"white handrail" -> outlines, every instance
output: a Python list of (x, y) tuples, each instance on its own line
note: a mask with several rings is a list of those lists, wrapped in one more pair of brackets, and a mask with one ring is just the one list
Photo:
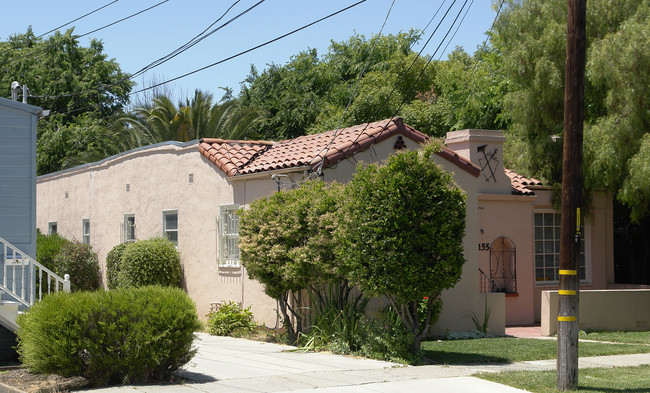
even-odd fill
[[(0, 236), (0, 261), (3, 267), (3, 275), (0, 290), (4, 291), (26, 306), (32, 306), (36, 300), (42, 300), (44, 286), (43, 277), (45, 275), (47, 290), (46, 294), (52, 293), (52, 281), (54, 284), (54, 292), (58, 292), (60, 289), (66, 292), (70, 292), (70, 284), (69, 275), (67, 274), (62, 278), (13, 245)], [(21, 285), (18, 291), (16, 287), (16, 276), (19, 271)], [(38, 294), (36, 294), (37, 279), (38, 277)]]

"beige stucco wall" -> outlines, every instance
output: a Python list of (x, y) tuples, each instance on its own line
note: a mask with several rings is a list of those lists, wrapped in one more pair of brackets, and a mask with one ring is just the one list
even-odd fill
[[(638, 289), (636, 290), (581, 290), (579, 294), (579, 312), (578, 321), (580, 330), (638, 331), (646, 331), (650, 329), (650, 289)], [(541, 334), (545, 336), (557, 334), (557, 322), (559, 298), (558, 291), (543, 291), (541, 308), (542, 312), (541, 325)]]
[[(185, 146), (168, 144), (128, 153), (98, 164), (40, 177), (37, 182), (37, 226), (46, 234), (48, 222), (57, 221), (59, 233), (69, 238), (82, 240), (82, 219), (89, 219), (91, 226), (91, 245), (98, 255), (104, 273), (106, 254), (121, 241), (121, 227), (124, 214), (133, 213), (136, 218), (136, 238), (145, 239), (162, 235), (163, 210), (178, 210), (178, 247), (183, 267), (185, 289), (195, 302), (199, 316), (204, 317), (209, 310), (209, 303), (225, 300), (243, 301), (245, 306), (251, 306), (261, 321), (273, 326), (275, 319), (275, 301), (264, 295), (258, 283), (251, 280), (239, 269), (217, 267), (217, 220), (220, 205), (234, 203), (233, 188), (221, 172), (199, 154), (196, 142)], [(188, 180), (191, 173), (194, 180)]]
[(516, 246), (516, 264), (517, 294), (509, 294), (505, 297), (506, 311), (506, 326), (534, 324), (533, 303), (534, 290), (533, 283), (534, 274), (533, 241), (532, 233), (533, 227), (533, 221), (532, 206), (535, 196), (509, 195), (479, 194), (478, 199), (478, 241), (475, 247), (478, 253), (479, 267), (489, 276), (490, 272), (490, 249), (478, 245), (486, 243), (490, 245), (501, 236), (508, 238)]

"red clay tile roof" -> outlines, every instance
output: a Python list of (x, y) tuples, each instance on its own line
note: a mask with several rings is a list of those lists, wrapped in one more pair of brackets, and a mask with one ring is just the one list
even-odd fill
[(540, 186), (544, 184), (538, 180), (533, 178), (529, 179), (522, 176), (511, 170), (504, 168), (505, 173), (511, 180), (512, 194), (517, 195), (535, 195), (535, 193), (530, 189), (526, 186)]
[[(354, 126), (336, 131), (330, 131), (318, 134), (301, 136), (297, 138), (278, 142), (252, 141), (239, 141), (216, 139), (203, 139), (199, 141), (199, 151), (228, 176), (233, 176), (301, 166), (317, 167), (322, 161), (324, 169), (374, 144), (399, 134), (419, 143), (423, 143), (429, 140), (428, 136), (403, 123), (401, 118), (387, 120)], [(476, 176), (480, 173), (480, 169), (446, 148), (440, 155)]]

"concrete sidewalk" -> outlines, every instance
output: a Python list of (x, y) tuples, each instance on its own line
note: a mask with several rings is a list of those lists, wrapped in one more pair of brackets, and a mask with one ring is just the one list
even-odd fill
[[(524, 391), (472, 377), (475, 372), (496, 372), (510, 370), (555, 370), (555, 360), (534, 361), (502, 365), (440, 366), (405, 366), (393, 363), (321, 353), (295, 351), (295, 347), (226, 337), (221, 337), (198, 333), (198, 353), (179, 375), (188, 380), (182, 385), (168, 385), (126, 386), (96, 389), (91, 392), (111, 393), (142, 392), (184, 393), (209, 392), (305, 392), (328, 393), (357, 392), (403, 392), (414, 393), (431, 391), (461, 393), (479, 391), (483, 393)], [(594, 367), (633, 366), (650, 363), (650, 354), (580, 358), (580, 368)]]

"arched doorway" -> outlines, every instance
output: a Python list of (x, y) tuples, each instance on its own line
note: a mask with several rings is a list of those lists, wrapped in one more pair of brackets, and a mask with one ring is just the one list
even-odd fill
[(492, 285), (492, 292), (517, 293), (516, 276), (516, 248), (514, 243), (506, 237), (503, 236), (498, 238), (491, 244), (490, 251), (490, 277)]

